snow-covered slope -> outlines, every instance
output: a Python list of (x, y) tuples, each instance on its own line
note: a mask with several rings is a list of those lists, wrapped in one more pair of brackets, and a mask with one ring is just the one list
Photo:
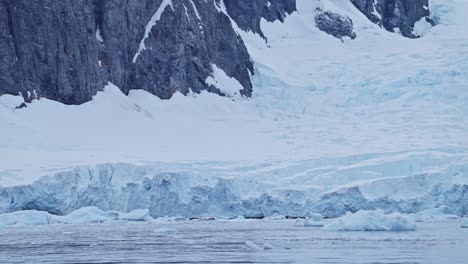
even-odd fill
[[(420, 39), (407, 39), (398, 34), (385, 31), (372, 23), (349, 2), (336, 0), (322, 1), (321, 9), (335, 12), (352, 19), (357, 38), (353, 40), (334, 38), (315, 27), (316, 1), (301, 0), (296, 2), (298, 11), (287, 17), (283, 23), (262, 21), (261, 26), (267, 42), (257, 34), (238, 30), (255, 64), (253, 98), (225, 98), (206, 93), (184, 96), (177, 94), (168, 102), (142, 91), (131, 91), (127, 97), (111, 84), (91, 101), (80, 106), (67, 106), (45, 99), (34, 101), (26, 108), (14, 109), (20, 99), (12, 96), (0, 96), (0, 154), (1, 207), (3, 211), (23, 209), (41, 209), (64, 214), (82, 206), (96, 205), (103, 209), (127, 211), (145, 207), (149, 208), (153, 216), (187, 214), (202, 215), (231, 214), (299, 214), (313, 210), (331, 216), (344, 214), (348, 210), (379, 208), (390, 211), (416, 212), (433, 207), (447, 206), (448, 213), (467, 214), (468, 158), (468, 37), (466, 33), (468, 2), (461, 0), (430, 0), (434, 18), (440, 24), (427, 30)], [(92, 173), (80, 177), (80, 183), (67, 172), (56, 178), (44, 179), (32, 186), (18, 186), (32, 183), (42, 176), (81, 166), (80, 171), (94, 171), (97, 164), (119, 162), (141, 165), (103, 182)], [(155, 186), (159, 201), (175, 196), (158, 207), (150, 201), (157, 194), (150, 192), (145, 196), (138, 193), (129, 194), (129, 187), (145, 188), (145, 177)], [(215, 199), (220, 201), (206, 211), (191, 210), (189, 202), (201, 198), (201, 206)], [(97, 199), (86, 191), (106, 189), (109, 197)], [(171, 184), (170, 195), (166, 197), (160, 184), (166, 176)], [(128, 165), (102, 165), (118, 170)], [(169, 211), (175, 204), (186, 211)], [(148, 175), (134, 172), (151, 170)], [(75, 185), (79, 187), (74, 193), (69, 192)]]

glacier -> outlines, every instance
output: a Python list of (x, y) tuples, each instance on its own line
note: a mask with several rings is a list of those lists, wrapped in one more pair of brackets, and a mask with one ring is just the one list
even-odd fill
[[(162, 100), (142, 90), (133, 90), (127, 95), (110, 83), (89, 102), (76, 106), (70, 106), (46, 99), (35, 100), (18, 109), (24, 102), (21, 96), (0, 95), (0, 213), (11, 213), (26, 210), (44, 211), (52, 215), (65, 216), (81, 208), (93, 206), (104, 212), (128, 213), (147, 209), (150, 217), (182, 217), (255, 218), (279, 216), (304, 217), (317, 213), (328, 219), (364, 210), (380, 210), (414, 215), (415, 221), (426, 221), (439, 216), (466, 216), (468, 212), (468, 121), (468, 37), (466, 33), (466, 0), (430, 0), (433, 19), (438, 25), (425, 28), (420, 39), (407, 39), (396, 33), (387, 32), (371, 22), (348, 1), (323, 0), (320, 9), (351, 18), (356, 38), (339, 40), (319, 30), (314, 21), (317, 6), (314, 1), (297, 0), (297, 11), (285, 17), (284, 22), (261, 20), (261, 29), (267, 40), (252, 31), (236, 30), (252, 57), (255, 66), (252, 78), (254, 88), (252, 98), (236, 97), (223, 98), (206, 92), (174, 95), (170, 100)], [(211, 80), (234, 94), (237, 85), (220, 73)], [(45, 221), (44, 215), (37, 214), (37, 222)]]
[[(442, 208), (443, 214), (466, 215), (468, 207), (468, 184), (450, 183), (444, 179), (451, 174), (438, 172), (413, 175), (415, 176), (378, 179), (353, 186), (332, 185), (300, 190), (291, 186), (289, 188), (280, 182), (275, 186), (273, 182), (278, 180), (264, 181), (256, 173), (266, 174), (270, 166), (256, 167), (243, 166), (239, 164), (217, 164), (218, 170), (213, 172), (213, 164), (165, 164), (145, 166), (120, 163), (98, 165), (90, 167), (80, 167), (41, 178), (32, 184), (0, 188), (0, 212), (5, 213), (24, 210), (46, 211), (52, 214), (65, 215), (81, 208), (93, 206), (105, 211), (130, 212), (139, 209), (149, 209), (149, 215), (154, 218), (161, 217), (226, 217), (230, 218), (241, 216), (248, 218), (261, 218), (279, 215), (291, 217), (308, 217), (318, 212), (325, 217), (337, 217), (350, 212), (380, 209), (386, 212), (418, 213), (433, 208)], [(298, 176), (290, 177), (288, 181), (295, 182), (304, 177), (298, 172)], [(326, 183), (323, 172), (316, 180)], [(411, 194), (404, 189), (397, 189), (401, 185), (412, 190)], [(247, 175), (231, 177), (236, 172), (241, 172)], [(179, 166), (179, 170), (168, 170), (172, 166)], [(367, 190), (378, 190), (380, 195)], [(305, 164), (312, 162), (304, 160)], [(253, 171), (247, 176), (249, 170)]]

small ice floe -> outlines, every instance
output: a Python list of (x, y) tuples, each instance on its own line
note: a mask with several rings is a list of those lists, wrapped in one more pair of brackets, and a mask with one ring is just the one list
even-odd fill
[(43, 225), (51, 223), (51, 215), (46, 212), (30, 210), (25, 211), (19, 211), (10, 213), (0, 214), (0, 226), (13, 225)]
[(304, 219), (297, 219), (295, 223), (295, 226), (302, 227), (322, 227), (325, 225), (323, 219), (322, 215), (316, 213), (312, 213)]
[(54, 219), (56, 223), (80, 224), (87, 223), (102, 223), (107, 221), (118, 220), (119, 213), (110, 211), (103, 211), (96, 207), (83, 207), (65, 216), (55, 216)]
[(171, 228), (166, 228), (162, 227), (164, 228), (157, 228), (153, 230), (154, 233), (162, 235), (170, 235), (175, 234), (179, 232), (179, 230)]
[(439, 208), (435, 208), (422, 211), (418, 213), (409, 215), (415, 222), (419, 222), (434, 221), (450, 219), (456, 219), (460, 218), (456, 215), (444, 213), (447, 211), (447, 207), (437, 207)]
[(463, 219), (461, 224), (461, 228), (468, 228), (468, 218), (464, 218), (466, 219)]
[(130, 221), (151, 221), (155, 219), (151, 217), (148, 209), (137, 209), (128, 213), (120, 214), (119, 215), (119, 220)]
[(294, 226), (299, 227), (304, 227), (305, 221), (305, 219), (299, 218), (297, 219), (296, 220)]
[(272, 250), (273, 248), (273, 246), (272, 245), (268, 243), (264, 243), (263, 245), (263, 249), (266, 250)]
[(380, 210), (374, 211), (359, 211), (353, 214), (348, 212), (345, 216), (340, 217), (329, 224), (324, 226), (322, 230), (331, 231), (416, 231), (416, 224), (412, 221), (410, 217), (398, 213), (386, 214)]
[(322, 227), (325, 225), (322, 215), (316, 213), (312, 213), (305, 219), (304, 223), (304, 227)]
[(258, 251), (259, 250), (263, 250), (263, 248), (262, 248), (253, 242), (248, 240), (248, 241), (245, 242), (245, 245), (252, 250)]
[(271, 220), (282, 220), (286, 218), (285, 216), (277, 214), (274, 214), (274, 215), (267, 217), (266, 218), (266, 219)]

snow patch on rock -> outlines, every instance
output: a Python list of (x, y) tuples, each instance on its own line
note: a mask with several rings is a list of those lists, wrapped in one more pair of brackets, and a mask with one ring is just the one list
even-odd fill
[(220, 68), (216, 65), (212, 63), (213, 72), (213, 76), (209, 76), (206, 80), (206, 84), (211, 85), (215, 87), (221, 91), (221, 92), (230, 97), (234, 97), (240, 95), (240, 90), (242, 90), (243, 86), (234, 78), (228, 76), (225, 71)]

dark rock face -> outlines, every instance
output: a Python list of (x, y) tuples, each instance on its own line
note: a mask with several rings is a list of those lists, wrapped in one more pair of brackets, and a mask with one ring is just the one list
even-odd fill
[[(206, 84), (205, 80), (213, 73), (213, 63), (229, 76), (238, 80), (244, 88), (240, 93), (245, 96), (250, 96), (252, 91), (250, 76), (253, 72), (253, 65), (244, 43), (234, 30), (228, 15), (242, 27), (261, 34), (259, 21), (264, 18), (270, 21), (281, 19), (295, 10), (295, 0), (246, 1), (194, 0), (85, 0), (81, 1), (63, 0), (0, 0), (0, 94), (22, 94), (27, 101), (41, 96), (68, 104), (78, 104), (88, 101), (110, 81), (127, 93), (133, 89), (143, 89), (167, 100), (177, 91), (185, 93), (205, 90), (223, 95), (218, 88)], [(226, 11), (222, 8), (225, 3)]]
[(324, 12), (319, 11), (321, 12), (316, 15), (315, 20), (316, 24), (319, 29), (337, 38), (341, 39), (346, 36), (352, 39), (356, 38), (356, 35), (353, 30), (353, 23), (351, 19), (328, 11)]
[(103, 87), (105, 78), (104, 72), (98, 65), (99, 46), (94, 35), (95, 24), (93, 6), (90, 1), (74, 1), (70, 0), (58, 1), (52, 1), (40, 0), (36, 1), (16, 0), (1, 0), (0, 5), (0, 51), (2, 63), (0, 70), (0, 94), (8, 93), (13, 94), (22, 93), (26, 99), (31, 99), (37, 95), (59, 100), (65, 103), (79, 103), (88, 100), (98, 89)]
[[(205, 82), (213, 72), (213, 64), (223, 70), (228, 76), (236, 79), (244, 87), (239, 93), (249, 97), (253, 91), (250, 76), (253, 72), (253, 64), (242, 40), (237, 34), (231, 23), (231, 19), (243, 30), (249, 30), (264, 37), (260, 27), (261, 18), (269, 21), (282, 20), (296, 10), (296, 0), (84, 0), (80, 1), (66, 0), (0, 0), (0, 94), (21, 94), (28, 102), (41, 96), (68, 104), (80, 104), (88, 101), (109, 82), (116, 84), (125, 94), (134, 89), (144, 89), (166, 100), (178, 91), (186, 95), (190, 90), (197, 93), (204, 90), (224, 95), (218, 88)], [(429, 11), (423, 7), (428, 4), (428, 0), (378, 0), (374, 6), (374, 0), (350, 0), (373, 21), (388, 29), (399, 28), (404, 36), (415, 37), (411, 32), (415, 22), (429, 15)], [(319, 28), (339, 38), (346, 36), (353, 38), (352, 20), (325, 11), (316, 17)]]
[(415, 23), (425, 17), (427, 22), (433, 23), (430, 18), (429, 0), (351, 0), (351, 2), (373, 22), (386, 29), (393, 32), (395, 29), (399, 29), (402, 35), (406, 37), (413, 38), (417, 37), (412, 33)]
[(271, 1), (267, 0), (223, 0), (230, 17), (235, 20), (237, 24), (242, 30), (249, 31), (260, 34), (263, 37), (265, 37), (261, 31), (260, 24), (262, 18), (270, 22), (278, 20), (283, 21), (287, 14), (292, 14), (296, 9), (296, 0)]

